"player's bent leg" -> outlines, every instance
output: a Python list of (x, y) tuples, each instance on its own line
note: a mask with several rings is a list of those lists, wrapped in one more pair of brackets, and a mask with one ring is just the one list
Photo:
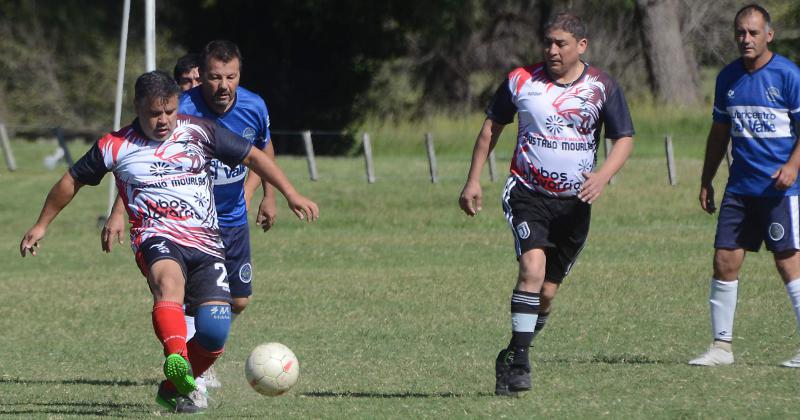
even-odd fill
[(222, 355), (230, 328), (231, 317), (230, 306), (224, 302), (209, 302), (198, 307), (195, 315), (197, 331), (194, 338), (187, 344), (189, 359), (194, 369), (195, 376), (202, 375)]
[(554, 282), (549, 280), (544, 280), (540, 294), (540, 303), (539, 312), (533, 334), (533, 338), (535, 339), (545, 326), (552, 310), (552, 305), (561, 283)]
[(183, 270), (176, 260), (169, 259), (160, 259), (149, 266), (149, 273), (147, 278), (153, 297), (156, 302), (160, 301), (183, 302), (185, 289), (185, 278)]

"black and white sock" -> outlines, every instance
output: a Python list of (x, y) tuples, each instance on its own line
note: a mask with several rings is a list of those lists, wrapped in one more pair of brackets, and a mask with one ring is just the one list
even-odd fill
[(511, 299), (511, 308), (512, 334), (509, 349), (514, 352), (512, 364), (523, 365), (529, 365), (528, 350), (531, 344), (537, 322), (541, 294), (514, 290)]

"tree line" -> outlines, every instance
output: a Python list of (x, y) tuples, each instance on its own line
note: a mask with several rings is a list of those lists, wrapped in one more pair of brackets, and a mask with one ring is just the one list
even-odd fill
[[(692, 105), (709, 101), (699, 86), (701, 68), (719, 68), (737, 55), (730, 22), (742, 2), (727, 0), (704, 2), (688, 0), (386, 0), (378, 2), (363, 0), (273, 0), (265, 3), (242, 0), (174, 0), (157, 2), (158, 68), (169, 71), (182, 53), (199, 51), (208, 40), (226, 38), (238, 43), (244, 55), (242, 85), (265, 97), (275, 128), (344, 130), (369, 115), (381, 118), (418, 118), (433, 113), (465, 113), (483, 109), (503, 75), (515, 67), (536, 62), (541, 58), (541, 27), (556, 12), (571, 10), (585, 18), (590, 32), (589, 61), (619, 79), (629, 97), (647, 97), (669, 104)], [(99, 0), (0, 0), (0, 120), (13, 125), (43, 125), (107, 129), (111, 126), (122, 3)], [(800, 2), (767, 1), (763, 4), (772, 12), (777, 40), (772, 48), (797, 61), (800, 57)], [(132, 0), (126, 101), (130, 100), (132, 80), (143, 70), (143, 0)]]

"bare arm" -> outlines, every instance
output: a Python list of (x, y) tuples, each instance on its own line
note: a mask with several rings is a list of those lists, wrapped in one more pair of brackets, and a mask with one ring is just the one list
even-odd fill
[(459, 200), (459, 204), (462, 210), (469, 216), (475, 216), (482, 208), (482, 192), (480, 184), (480, 177), (487, 158), (496, 145), (500, 135), (505, 126), (488, 118), (484, 122), (476, 141), (473, 150), (472, 159), (467, 181), (461, 193)]
[(110, 214), (101, 232), (101, 246), (104, 252), (111, 252), (115, 237), (119, 244), (123, 244), (123, 239), (125, 227), (125, 206), (119, 192), (114, 203)]
[(255, 172), (263, 179), (267, 181), (281, 192), (287, 200), (290, 208), (296, 214), (298, 218), (312, 221), (318, 218), (319, 211), (316, 204), (298, 193), (277, 164), (263, 152), (256, 148), (252, 148), (243, 161), (246, 166)]
[(612, 141), (614, 145), (606, 160), (597, 172), (592, 173), (586, 172), (582, 173), (586, 180), (585, 180), (578, 195), (579, 199), (590, 204), (594, 202), (603, 192), (609, 181), (624, 165), (630, 155), (633, 148), (633, 137), (623, 137)]
[(707, 141), (704, 161), (701, 179), (701, 185), (699, 197), (701, 208), (708, 213), (712, 213), (716, 210), (714, 198), (714, 191), (712, 183), (720, 164), (726, 153), (730, 138), (730, 125), (717, 122), (714, 122), (710, 130)]
[[(275, 192), (271, 185), (266, 181), (260, 178), (255, 172), (251, 171), (248, 176), (244, 188), (245, 199), (248, 206), (256, 188), (261, 184), (263, 192), (263, 197), (259, 206), (256, 218), (256, 223), (265, 231), (269, 230), (274, 224), (277, 213)], [(264, 153), (274, 161), (275, 159), (275, 153), (271, 140), (263, 149)]]
[(25, 257), (27, 252), (34, 256), (36, 255), (36, 250), (39, 246), (38, 241), (44, 237), (48, 226), (56, 217), (71, 201), (83, 185), (74, 179), (68, 170), (62, 177), (51, 189), (46, 199), (37, 221), (24, 235), (20, 243), (20, 252), (22, 257)]

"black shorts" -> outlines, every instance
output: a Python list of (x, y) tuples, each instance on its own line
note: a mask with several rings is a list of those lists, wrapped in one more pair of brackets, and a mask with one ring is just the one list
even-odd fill
[(248, 297), (252, 294), (252, 287), (251, 283), (253, 274), (251, 259), (249, 228), (248, 224), (231, 227), (220, 227), (220, 232), (225, 248), (225, 265), (227, 270), (231, 293), (232, 296), (237, 298)]
[(221, 301), (232, 304), (231, 297), (224, 260), (210, 255), (193, 248), (182, 246), (162, 237), (151, 237), (143, 242), (139, 247), (136, 257), (137, 264), (144, 275), (148, 275), (150, 267), (156, 262), (163, 259), (170, 259), (176, 261), (183, 271), (185, 282), (185, 295), (184, 299), (187, 314), (193, 315), (196, 308), (204, 303), (212, 301)]
[(517, 259), (528, 250), (543, 247), (546, 257), (545, 279), (560, 284), (568, 273), (583, 248), (588, 235), (590, 223), (591, 206), (575, 197), (563, 198), (549, 197), (530, 190), (518, 183), (512, 175), (507, 181), (503, 195), (503, 206), (505, 215), (514, 236)]

